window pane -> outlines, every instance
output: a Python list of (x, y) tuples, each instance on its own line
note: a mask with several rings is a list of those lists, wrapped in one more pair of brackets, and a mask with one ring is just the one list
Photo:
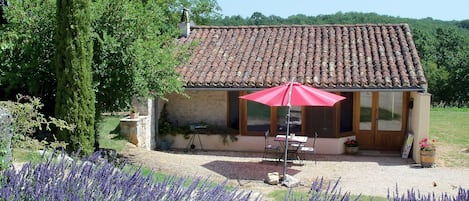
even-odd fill
[(335, 107), (315, 107), (309, 106), (305, 108), (305, 117), (304, 121), (305, 131), (304, 135), (306, 135), (310, 137), (314, 137), (314, 133), (318, 132), (317, 133), (320, 138), (337, 138), (336, 134), (337, 132), (335, 119), (336, 117), (336, 111)]
[(387, 131), (400, 131), (402, 126), (402, 120), (403, 92), (379, 92), (379, 99), (378, 122), (378, 130)]
[(252, 101), (248, 101), (247, 104), (247, 115), (248, 113), (247, 122), (247, 130), (250, 131), (265, 131), (269, 129), (270, 127), (270, 107), (263, 104)]
[(360, 95), (360, 130), (371, 130), (372, 112), (372, 92), (361, 92)]
[[(298, 135), (301, 131), (301, 122), (302, 124), (301, 117), (301, 107), (299, 106), (293, 106), (291, 107), (290, 116), (290, 133), (298, 133)], [(288, 107), (278, 107), (277, 112), (277, 123), (278, 133), (282, 133), (286, 132), (287, 120)]]
[(345, 132), (354, 130), (353, 129), (353, 92), (345, 92), (341, 94), (342, 96), (346, 97), (346, 99), (341, 101), (340, 103), (341, 107), (340, 106), (341, 111), (340, 116), (340, 132)]

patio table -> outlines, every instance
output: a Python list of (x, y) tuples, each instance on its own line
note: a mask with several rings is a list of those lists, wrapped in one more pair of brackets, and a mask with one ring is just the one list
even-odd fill
[(292, 133), (288, 138), (288, 147), (286, 151), (285, 148), (285, 136), (287, 135), (277, 135), (274, 140), (275, 141), (279, 142), (281, 149), (282, 155), (280, 159), (285, 160), (284, 155), (285, 157), (285, 150), (287, 153), (287, 159), (286, 158), (287, 162), (290, 157), (288, 157), (289, 156), (293, 156), (294, 159), (301, 160), (299, 151), (302, 146), (307, 142), (308, 138), (307, 136), (296, 136), (296, 135)]

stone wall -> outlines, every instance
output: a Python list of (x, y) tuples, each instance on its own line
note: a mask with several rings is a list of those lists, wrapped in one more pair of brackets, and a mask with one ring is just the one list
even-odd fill
[(169, 114), (170, 121), (180, 126), (188, 125), (192, 123), (204, 122), (210, 125), (226, 126), (227, 118), (227, 91), (186, 91), (188, 98), (181, 95), (173, 94), (168, 96), (168, 102), (166, 102), (166, 108)]
[(146, 149), (151, 150), (155, 149), (155, 143), (154, 136), (151, 135), (152, 132), (150, 132), (151, 124), (150, 125), (151, 119), (147, 116), (140, 116), (134, 119), (124, 118), (120, 120), (120, 131), (121, 135), (127, 138), (129, 142), (135, 145)]

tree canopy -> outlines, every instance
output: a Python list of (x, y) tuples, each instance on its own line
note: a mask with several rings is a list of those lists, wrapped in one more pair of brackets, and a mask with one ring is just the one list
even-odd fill
[[(183, 7), (187, 7), (191, 12), (191, 19), (197, 24), (202, 24), (212, 18), (218, 17), (219, 7), (214, 0), (182, 0), (148, 1), (104, 0), (91, 1), (91, 36), (94, 49), (92, 59), (93, 89), (96, 94), (96, 112), (124, 110), (129, 104), (132, 96), (155, 97), (160, 97), (172, 92), (182, 92), (183, 84), (175, 71), (174, 67), (186, 60), (184, 47), (176, 46), (174, 42), (179, 35), (178, 25)], [(6, 24), (0, 24), (0, 88), (0, 99), (13, 99), (19, 93), (40, 97), (45, 105), (46, 113), (51, 114), (54, 109), (56, 80), (53, 60), (56, 49), (54, 45), (54, 37), (56, 20), (55, 16), (56, 10), (55, 0), (36, 1), (30, 0), (9, 0), (9, 5), (3, 7)]]

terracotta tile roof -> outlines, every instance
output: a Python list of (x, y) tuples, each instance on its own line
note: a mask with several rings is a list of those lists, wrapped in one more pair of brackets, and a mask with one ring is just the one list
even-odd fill
[(300, 83), (320, 88), (354, 89), (358, 88), (377, 89), (414, 89), (421, 90), (426, 81), (422, 67), (408, 25), (404, 24), (365, 24), (361, 25), (291, 25), (269, 26), (200, 26), (192, 27), (189, 38), (180, 38), (178, 43), (187, 44), (195, 41), (196, 45), (191, 51), (192, 56), (188, 65), (177, 67), (178, 71), (186, 82), (186, 88), (264, 88), (279, 85), (294, 78)]

